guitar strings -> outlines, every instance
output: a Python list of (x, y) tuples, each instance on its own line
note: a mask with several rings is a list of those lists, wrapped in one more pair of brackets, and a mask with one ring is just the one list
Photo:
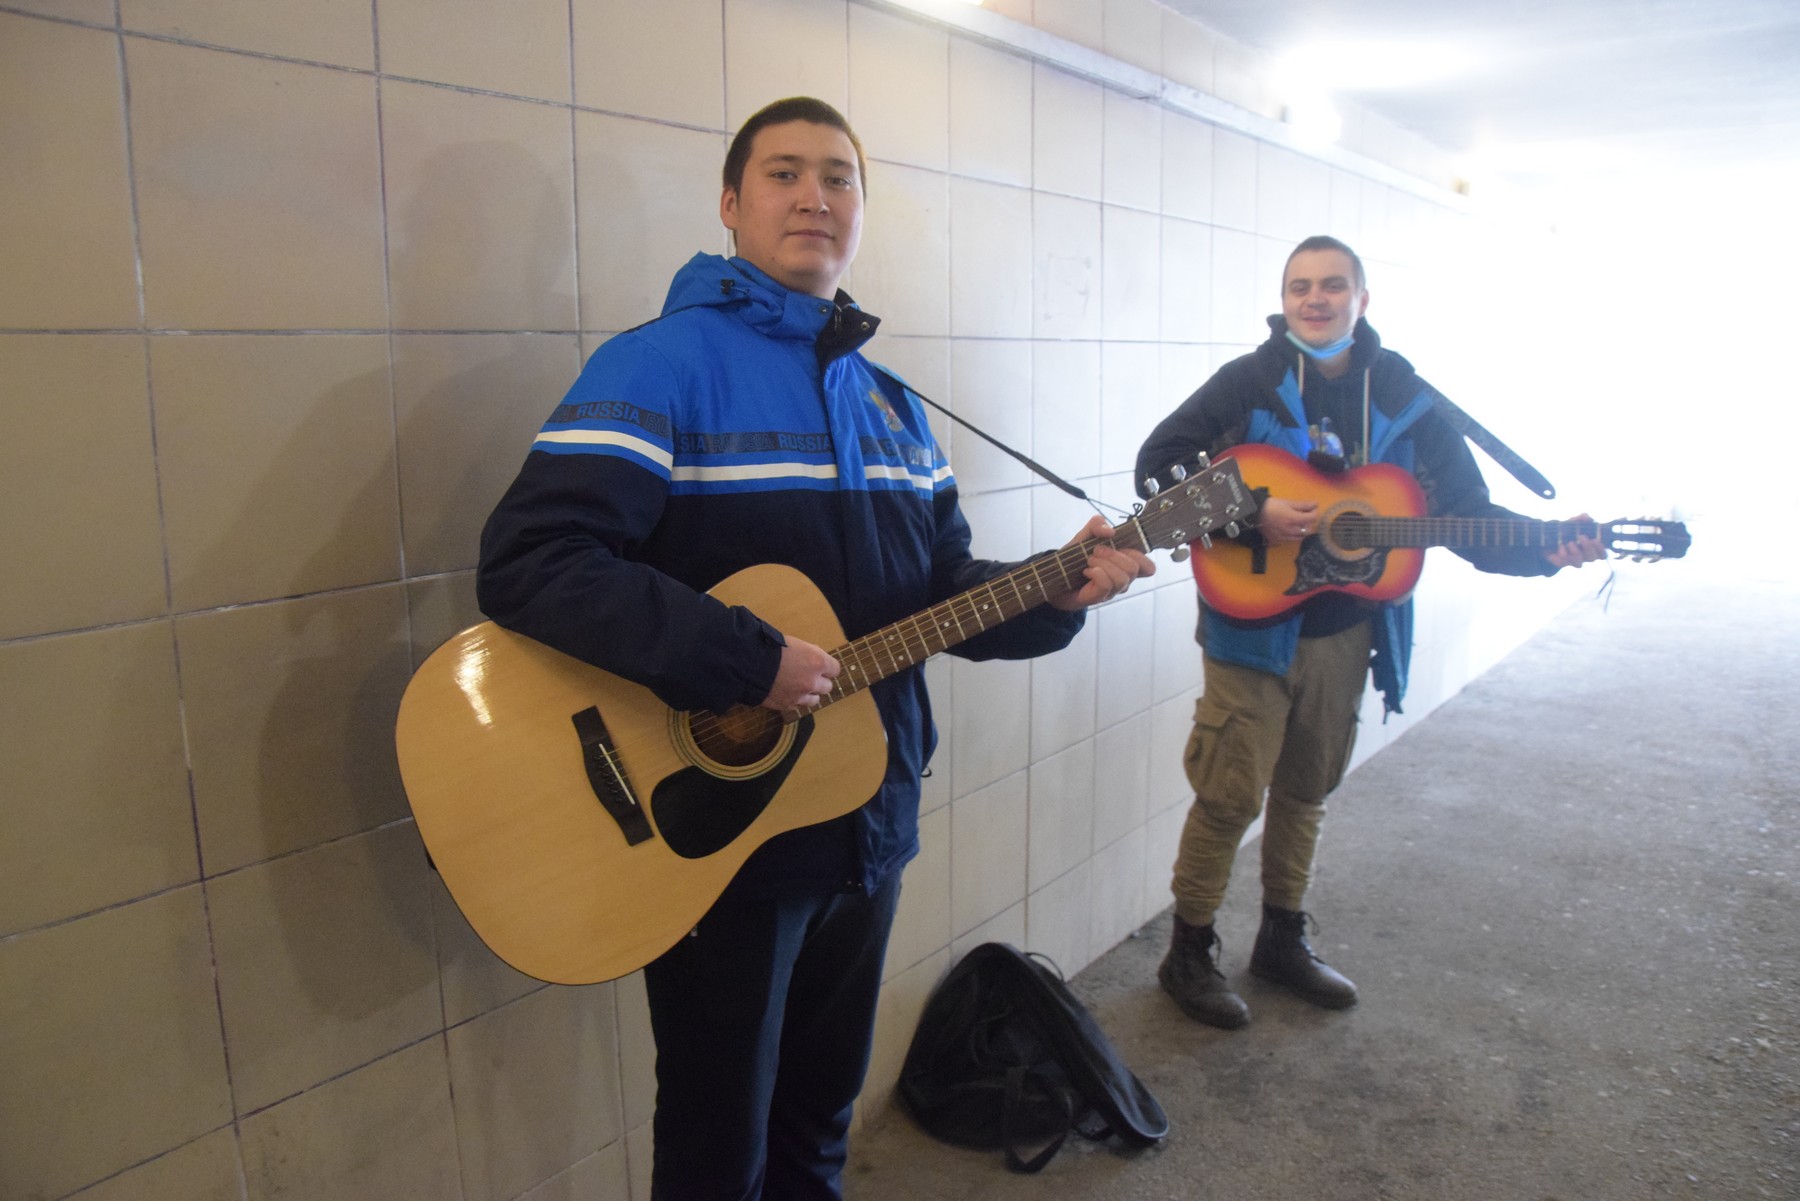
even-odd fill
[[(1043, 567), (1056, 567), (1060, 592), (1071, 587), (1095, 547), (1109, 540), (1092, 539), (1030, 561), (986, 583), (845, 645), (833, 653), (844, 668), (816, 710), (861, 691), (874, 683), (1018, 615), (1055, 593), (1045, 589)], [(722, 716), (709, 712), (692, 718), (689, 726), (698, 742), (717, 733), (726, 722)], [(765, 709), (753, 732), (758, 738), (767, 735), (771, 724), (782, 725), (780, 715)], [(733, 711), (733, 725), (746, 721), (745, 713)], [(921, 653), (915, 654), (911, 643), (916, 643)]]
[[(1166, 506), (1152, 515), (1140, 511), (1118, 526), (1110, 539), (1088, 539), (1032, 559), (990, 581), (854, 641), (831, 653), (844, 668), (814, 711), (855, 694), (893, 674), (1022, 613), (1053, 596), (1077, 586), (1095, 547), (1125, 542), (1146, 553), (1155, 548), (1147, 526), (1156, 526), (1159, 533), (1179, 533), (1179, 506)], [(733, 725), (745, 722), (746, 712), (757, 715), (755, 737), (765, 737), (772, 724), (783, 725), (780, 714), (744, 705), (729, 714)], [(726, 717), (707, 711), (690, 717), (690, 728), (697, 742), (719, 733)], [(1191, 498), (1202, 491), (1198, 476), (1185, 489)], [(1046, 571), (1054, 569), (1050, 587), (1045, 586)], [(1220, 519), (1207, 526), (1208, 531), (1226, 522)]]
[[(1353, 512), (1331, 520), (1328, 527), (1341, 545), (1357, 547), (1423, 547), (1437, 545), (1519, 546), (1554, 547), (1582, 536), (1600, 537), (1615, 523), (1583, 522), (1538, 522), (1499, 518), (1418, 517), (1386, 517)], [(1351, 542), (1346, 539), (1359, 534), (1367, 539)]]

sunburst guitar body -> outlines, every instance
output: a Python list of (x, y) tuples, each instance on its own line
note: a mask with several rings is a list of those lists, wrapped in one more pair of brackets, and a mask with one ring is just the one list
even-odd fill
[(1218, 462), (1235, 462), (1247, 484), (1279, 499), (1316, 502), (1320, 517), (1316, 532), (1297, 543), (1263, 545), (1223, 539), (1195, 540), (1191, 562), (1200, 593), (1210, 607), (1230, 617), (1251, 621), (1278, 617), (1320, 592), (1338, 592), (1376, 602), (1397, 601), (1410, 593), (1420, 579), (1427, 547), (1531, 547), (1549, 551), (1580, 536), (1596, 537), (1609, 551), (1641, 560), (1682, 556), (1691, 542), (1683, 524), (1652, 519), (1603, 523), (1538, 521), (1520, 518), (1429, 517), (1425, 497), (1411, 473), (1390, 464), (1373, 464), (1328, 475), (1280, 448), (1248, 443), (1222, 453)]

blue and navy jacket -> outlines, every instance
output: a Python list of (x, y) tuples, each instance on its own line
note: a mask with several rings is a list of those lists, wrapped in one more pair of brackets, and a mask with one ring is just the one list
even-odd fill
[[(673, 709), (719, 709), (761, 703), (775, 680), (783, 639), (754, 613), (707, 596), (705, 591), (742, 568), (771, 563), (795, 567), (821, 589), (851, 640), (924, 609), (1014, 566), (974, 559), (953, 476), (916, 395), (874, 369), (859, 351), (879, 323), (839, 293), (837, 303), (787, 290), (744, 260), (698, 254), (675, 275), (661, 317), (602, 344), (548, 421), (483, 531), (477, 585), (479, 606), (495, 622), (648, 688)], [(777, 836), (752, 855), (731, 888), (738, 896), (874, 888), (916, 854), (919, 780), (936, 741), (922, 669), (915, 666), (871, 688), (888, 739), (889, 765), (880, 792), (848, 817)], [(956, 646), (965, 658), (1022, 658), (1062, 648), (1080, 631), (1083, 617), (1043, 606)]]
[[(1159, 476), (1173, 463), (1190, 461), (1198, 451), (1214, 455), (1241, 443), (1269, 443), (1305, 459), (1312, 446), (1309, 430), (1328, 417), (1350, 457), (1362, 462), (1361, 447), (1368, 446), (1368, 462), (1390, 463), (1412, 472), (1423, 490), (1431, 516), (1519, 517), (1493, 502), (1465, 440), (1435, 411), (1431, 392), (1404, 357), (1381, 346), (1379, 337), (1365, 319), (1356, 324), (1350, 371), (1332, 381), (1307, 368), (1305, 357), (1287, 338), (1285, 317), (1270, 316), (1270, 336), (1258, 349), (1225, 365), (1153, 430), (1138, 453), (1136, 479)], [(1236, 621), (1202, 604), (1198, 636), (1209, 656), (1275, 674), (1288, 672), (1300, 637), (1333, 632), (1369, 615), (1366, 603), (1338, 594), (1320, 594), (1282, 618), (1260, 622)], [(1372, 669), (1387, 710), (1398, 713), (1406, 686), (1412, 639), (1411, 598), (1375, 608)], [(1480, 570), (1523, 576), (1551, 574), (1554, 569), (1535, 548), (1478, 547), (1453, 549)], [(1362, 429), (1365, 388), (1368, 400), (1369, 429)]]

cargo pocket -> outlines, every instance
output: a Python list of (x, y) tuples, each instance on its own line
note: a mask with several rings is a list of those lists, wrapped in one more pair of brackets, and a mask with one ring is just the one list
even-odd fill
[(1220, 797), (1219, 762), (1224, 732), (1230, 720), (1230, 713), (1208, 706), (1205, 699), (1196, 702), (1194, 724), (1184, 752), (1184, 767), (1190, 787), (1197, 796), (1216, 798)]
[(1184, 768), (1196, 797), (1217, 822), (1249, 822), (1261, 811), (1263, 795), (1279, 743), (1262, 746), (1255, 734), (1258, 727), (1251, 714), (1241, 714), (1203, 699), (1196, 703), (1195, 721), (1184, 756)]

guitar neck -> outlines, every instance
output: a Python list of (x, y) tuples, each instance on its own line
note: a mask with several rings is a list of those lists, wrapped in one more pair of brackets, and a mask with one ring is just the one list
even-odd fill
[(830, 694), (821, 701), (822, 707), (861, 691), (886, 678), (999, 625), (1081, 585), (1089, 557), (1099, 545), (1114, 545), (1140, 550), (1150, 549), (1133, 522), (1118, 529), (1112, 539), (1088, 540), (1036, 558), (937, 605), (875, 631), (831, 652), (843, 667)]
[(1579, 537), (1604, 538), (1603, 527), (1594, 521), (1561, 522), (1503, 518), (1414, 517), (1373, 517), (1347, 513), (1332, 524), (1332, 538), (1347, 548), (1414, 548), (1438, 546), (1452, 548), (1526, 548), (1553, 549)]

